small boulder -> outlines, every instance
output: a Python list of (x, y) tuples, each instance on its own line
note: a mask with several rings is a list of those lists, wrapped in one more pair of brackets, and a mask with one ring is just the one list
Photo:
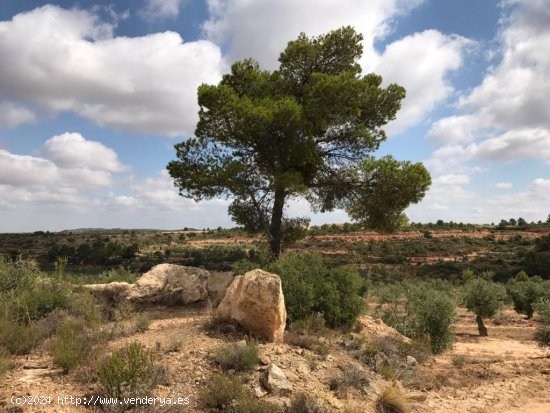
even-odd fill
[(409, 355), (407, 356), (406, 357), (406, 363), (407, 365), (413, 367), (411, 366), (415, 366), (418, 364), (417, 359)]
[(286, 311), (280, 277), (260, 269), (256, 269), (234, 279), (228, 288), (223, 299), (218, 307), (218, 313), (221, 318), (234, 321), (247, 330), (254, 334), (262, 336), (273, 341), (282, 340), (286, 323)]
[(282, 370), (278, 366), (274, 364), (270, 364), (260, 377), (260, 382), (264, 389), (265, 389), (270, 393), (277, 396), (287, 396), (292, 393), (293, 387)]

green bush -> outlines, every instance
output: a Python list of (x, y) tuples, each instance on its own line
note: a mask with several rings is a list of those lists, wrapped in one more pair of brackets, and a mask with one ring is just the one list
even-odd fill
[(44, 327), (40, 322), (20, 323), (16, 321), (8, 319), (0, 319), (0, 346), (4, 347), (9, 350), (11, 354), (22, 355), (27, 354), (47, 337), (50, 332), (45, 331)]
[(276, 406), (265, 401), (256, 399), (254, 396), (248, 393), (243, 393), (237, 400), (233, 409), (234, 413), (275, 413), (280, 410)]
[(35, 261), (20, 259), (13, 261), (3, 257), (0, 257), (0, 297), (5, 294), (12, 293), (19, 293), (28, 289), (33, 285), (35, 280), (40, 274), (38, 266)]
[(103, 395), (107, 397), (113, 397), (117, 398), (128, 397), (143, 397), (149, 395), (156, 384), (154, 367), (152, 353), (136, 341), (114, 352), (104, 360), (98, 371), (99, 378)]
[(479, 333), (482, 337), (488, 335), (487, 330), (483, 322), (484, 318), (492, 317), (504, 306), (507, 295), (505, 287), (484, 278), (475, 278), (463, 286), (463, 300), (466, 308), (475, 314), (478, 325)]
[(364, 305), (360, 292), (364, 286), (364, 282), (356, 270), (342, 267), (329, 269), (320, 253), (302, 254), (292, 252), (280, 256), (278, 260), (268, 266), (269, 271), (280, 275), (284, 294), (288, 320), (294, 322), (320, 312), (330, 327), (349, 326), (353, 324)]
[(250, 371), (258, 364), (259, 358), (259, 351), (256, 343), (252, 342), (250, 343), (234, 343), (229, 346), (221, 346), (214, 348), (213, 354), (213, 358), (217, 364), (219, 364), (221, 368), (225, 370), (246, 371)]
[(201, 399), (205, 407), (226, 411), (229, 411), (231, 403), (242, 395), (244, 390), (241, 380), (237, 377), (230, 377), (222, 375), (214, 375), (210, 380), (208, 386), (202, 394)]
[(51, 346), (50, 350), (54, 364), (62, 368), (64, 373), (66, 373), (83, 362), (91, 351), (91, 344), (90, 337), (86, 334), (85, 330), (79, 320), (67, 319), (58, 329), (56, 338)]
[(286, 413), (331, 413), (334, 411), (320, 403), (318, 397), (304, 393), (300, 393), (293, 398), (289, 407), (287, 408)]
[(535, 310), (539, 313), (541, 320), (541, 324), (537, 330), (535, 334), (535, 340), (543, 347), (550, 346), (550, 298), (543, 298), (538, 301), (535, 305)]
[(134, 324), (136, 331), (141, 333), (147, 331), (150, 325), (151, 321), (150, 317), (146, 314), (140, 313), (142, 314), (139, 314), (135, 317)]
[(533, 304), (545, 295), (547, 286), (538, 278), (523, 280), (517, 278), (507, 283), (507, 291), (514, 304), (514, 310), (520, 314), (525, 314), (528, 319), (532, 318), (534, 311)]
[(453, 324), (456, 318), (454, 301), (447, 295), (437, 290), (433, 289), (419, 287), (419, 288), (410, 293), (407, 301), (408, 313), (413, 317), (414, 331), (414, 338), (424, 338), (429, 342), (431, 350), (433, 354), (439, 354), (452, 347), (454, 336)]
[(0, 347), (0, 377), (11, 368), (13, 364), (11, 359), (11, 355), (9, 351), (4, 347)]

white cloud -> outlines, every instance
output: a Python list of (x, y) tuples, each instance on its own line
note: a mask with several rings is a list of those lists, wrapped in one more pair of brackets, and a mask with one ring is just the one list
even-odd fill
[(388, 125), (387, 131), (395, 133), (401, 132), (423, 120), (437, 104), (445, 100), (453, 93), (454, 89), (446, 78), (447, 74), (460, 68), (463, 63), (463, 56), (465, 49), (473, 42), (460, 36), (447, 36), (435, 30), (428, 30), (405, 37), (390, 44), (379, 58), (378, 63), (373, 67), (373, 71), (382, 75), (386, 83), (396, 83), (404, 86), (407, 92), (407, 96), (403, 102), (402, 107), (395, 120)]
[(181, 0), (145, 0), (145, 4), (143, 8), (140, 13), (143, 18), (150, 21), (169, 18), (174, 18), (179, 15), (180, 9)]
[[(439, 185), (435, 179), (434, 184), (424, 199), (418, 204), (412, 206), (406, 211), (412, 221), (429, 221), (433, 222), (438, 219), (443, 219), (447, 221), (482, 223), (498, 222), (500, 219), (512, 217), (522, 217), (529, 221), (538, 221), (548, 216), (548, 205), (550, 205), (550, 179), (536, 178), (522, 191), (500, 195), (495, 195), (479, 190), (465, 190), (461, 185)], [(497, 183), (496, 188), (504, 189), (511, 188), (511, 183)]]
[(499, 182), (495, 184), (495, 187), (499, 189), (508, 189), (512, 188), (512, 184), (508, 182)]
[(470, 177), (466, 175), (455, 175), (449, 174), (451, 175), (443, 175), (438, 177), (433, 180), (434, 185), (457, 185), (468, 184), (470, 181)]
[(33, 193), (40, 194), (45, 191), (51, 191), (52, 195), (59, 191), (74, 190), (79, 188), (98, 187), (104, 187), (112, 184), (112, 173), (124, 171), (127, 167), (120, 163), (115, 152), (111, 149), (98, 142), (86, 140), (80, 133), (67, 133), (47, 139), (40, 151), (42, 157), (34, 156), (13, 154), (6, 150), (0, 150), (0, 185), (21, 191), (11, 196), (7, 190), (6, 195), (9, 199), (16, 195), (27, 194), (17, 199), (30, 200), (29, 195)]
[(99, 142), (87, 140), (79, 133), (70, 132), (54, 136), (45, 141), (40, 151), (45, 158), (50, 160), (58, 166), (65, 169), (76, 168), (84, 168), (94, 170), (100, 170), (112, 172), (119, 172), (124, 170), (125, 168), (119, 161), (115, 152)]
[(391, 133), (398, 133), (422, 121), (435, 106), (449, 97), (454, 90), (446, 78), (449, 72), (457, 69), (463, 64), (463, 52), (471, 42), (459, 36), (447, 36), (435, 30), (429, 30), (411, 35), (389, 44), (381, 55), (374, 47), (375, 41), (382, 39), (391, 32), (394, 18), (420, 5), (422, 0), (377, 0), (371, 1), (355, 0), (329, 1), (307, 0), (303, 1), (283, 0), (274, 2), (267, 0), (208, 0), (211, 17), (204, 25), (205, 32), (209, 39), (228, 49), (230, 60), (254, 57), (263, 67), (274, 69), (277, 65), (277, 58), (288, 42), (296, 38), (301, 31), (312, 37), (349, 24), (364, 35), (364, 53), (361, 63), (364, 73), (373, 71), (382, 75), (386, 84), (395, 83), (403, 85), (407, 90), (407, 96), (396, 120), (388, 125), (387, 130)]
[(474, 142), (469, 149), (480, 159), (511, 161), (529, 158), (550, 159), (550, 106), (547, 102), (550, 91), (550, 53), (550, 14), (547, 2), (542, 0), (527, 0), (525, 1), (503, 1), (506, 12), (510, 14), (503, 19), (503, 27), (499, 37), (501, 60), (497, 66), (489, 69), (480, 85), (459, 100), (459, 107), (465, 113), (444, 118), (433, 124), (429, 136), (450, 144)]
[(65, 111), (71, 111), (100, 125), (147, 134), (173, 135), (192, 134), (198, 119), (196, 97), (197, 87), (202, 83), (217, 83), (225, 67), (219, 48), (209, 41), (183, 42), (180, 35), (174, 32), (155, 33), (140, 37), (113, 37), (113, 24), (106, 23), (90, 12), (79, 10), (66, 10), (49, 5), (14, 16), (12, 20), (0, 22), (0, 54), (3, 58), (0, 67), (0, 99), (32, 106), (43, 112), (53, 114)]
[(22, 124), (35, 122), (36, 118), (34, 113), (29, 109), (25, 107), (15, 103), (11, 102), (0, 102), (0, 127), (4, 126), (10, 128), (14, 128)]

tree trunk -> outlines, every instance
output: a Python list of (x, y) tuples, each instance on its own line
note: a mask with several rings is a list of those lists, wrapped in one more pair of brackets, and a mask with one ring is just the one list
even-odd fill
[(281, 248), (281, 234), (282, 220), (285, 197), (284, 191), (280, 190), (276, 190), (275, 195), (270, 226), (269, 231), (271, 239), (270, 240), (270, 244), (271, 250), (276, 257), (280, 256)]
[(480, 316), (476, 316), (476, 320), (478, 327), (480, 337), (481, 336), (488, 336), (488, 331), (483, 322), (483, 320)]

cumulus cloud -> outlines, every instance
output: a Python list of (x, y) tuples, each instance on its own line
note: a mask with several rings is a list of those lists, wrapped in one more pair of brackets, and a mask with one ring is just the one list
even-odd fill
[[(491, 223), (504, 218), (521, 216), (529, 221), (538, 221), (548, 216), (548, 205), (550, 205), (550, 179), (536, 178), (522, 190), (504, 195), (497, 192), (492, 194), (482, 190), (465, 189), (461, 184), (451, 185), (443, 184), (436, 178), (432, 187), (424, 199), (418, 204), (412, 206), (406, 211), (412, 221), (434, 221), (438, 219), (451, 220), (458, 222)], [(495, 184), (496, 189), (508, 189), (513, 186), (509, 183), (504, 182)]]
[(11, 102), (0, 102), (0, 127), (14, 128), (22, 124), (35, 122), (36, 118), (35, 114), (29, 109), (25, 107), (15, 103)]
[(140, 15), (146, 20), (152, 21), (162, 19), (170, 18), (174, 18), (178, 16), (180, 11), (180, 6), (181, 0), (146, 0), (143, 8), (140, 12)]
[(449, 72), (458, 69), (463, 63), (463, 53), (471, 42), (459, 36), (447, 36), (433, 29), (411, 35), (389, 44), (381, 54), (375, 48), (375, 41), (383, 39), (392, 29), (392, 20), (422, 3), (418, 0), (384, 0), (364, 1), (360, 0), (326, 1), (307, 0), (301, 1), (284, 0), (275, 2), (267, 0), (248, 1), (244, 0), (208, 0), (211, 18), (204, 25), (204, 30), (208, 38), (226, 48), (231, 60), (252, 57), (259, 61), (262, 66), (273, 69), (277, 66), (277, 58), (288, 42), (296, 38), (301, 31), (311, 36), (322, 34), (341, 26), (350, 25), (364, 35), (364, 55), (361, 61), (363, 72), (376, 72), (383, 75), (385, 83), (399, 83), (407, 89), (407, 95), (397, 119), (388, 126), (389, 133), (398, 133), (422, 121), (435, 106), (449, 97), (454, 90), (446, 78)]
[(550, 156), (550, 107), (547, 102), (550, 91), (550, 56), (547, 52), (550, 48), (550, 14), (547, 2), (541, 0), (503, 1), (507, 15), (501, 32), (499, 36), (501, 61), (494, 67), (490, 68), (479, 85), (459, 100), (458, 107), (463, 113), (440, 119), (432, 125), (429, 136), (453, 147), (457, 144), (468, 145), (462, 148), (474, 158), (496, 161), (517, 161), (523, 159), (539, 159), (548, 160)]
[(42, 146), (40, 151), (43, 156), (62, 168), (68, 169), (73, 168), (85, 168), (93, 170), (102, 170), (112, 172), (120, 172), (126, 168), (118, 161), (116, 152), (97, 141), (86, 140), (80, 133), (67, 133), (54, 136), (46, 141)]
[(102, 21), (92, 12), (72, 9), (67, 10), (54, 6), (49, 5), (15, 16), (9, 21), (0, 22), (0, 54), (4, 58), (0, 67), (0, 99), (13, 106), (17, 102), (34, 107), (43, 112), (53, 114), (65, 111), (71, 111), (100, 125), (147, 134), (164, 135), (192, 135), (197, 119), (196, 89), (202, 83), (216, 83), (220, 78), (224, 65), (220, 50), (216, 45), (206, 40), (184, 43), (180, 35), (174, 32), (155, 33), (140, 37), (114, 37), (114, 25)]
[(382, 75), (386, 83), (396, 83), (405, 87), (407, 95), (395, 120), (388, 127), (389, 131), (395, 133), (401, 132), (409, 127), (418, 123), (439, 103), (448, 98), (455, 91), (445, 76), (450, 72), (459, 69), (463, 63), (463, 55), (466, 48), (473, 43), (464, 37), (456, 36), (446, 36), (436, 30), (428, 30), (402, 38), (388, 45), (374, 66), (373, 71)]

